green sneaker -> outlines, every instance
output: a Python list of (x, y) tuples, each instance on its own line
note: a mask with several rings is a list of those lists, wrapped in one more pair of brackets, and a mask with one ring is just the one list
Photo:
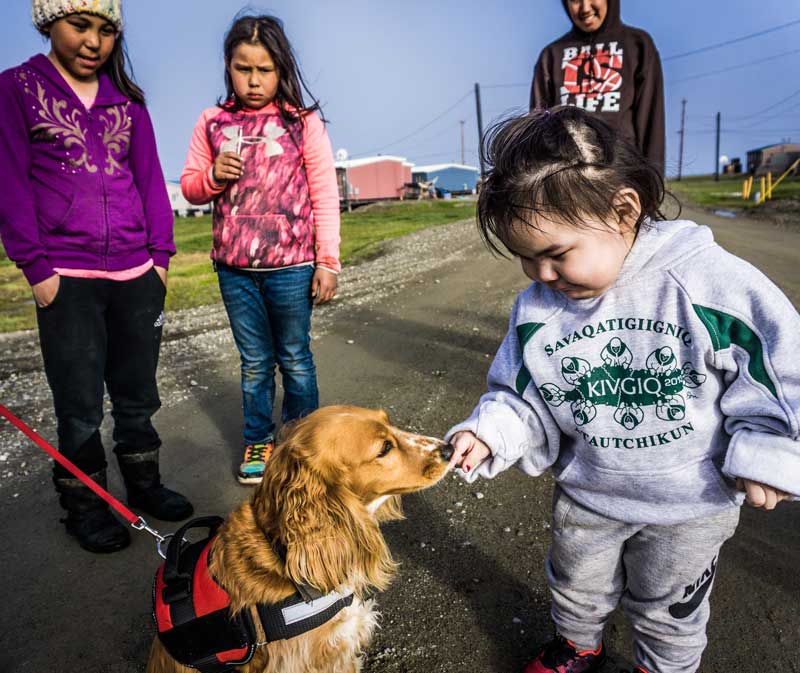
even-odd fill
[(265, 468), (265, 464), (272, 452), (273, 448), (272, 442), (262, 442), (264, 443), (249, 444), (245, 446), (244, 458), (239, 468), (237, 476), (239, 482), (243, 484), (256, 484), (261, 483)]

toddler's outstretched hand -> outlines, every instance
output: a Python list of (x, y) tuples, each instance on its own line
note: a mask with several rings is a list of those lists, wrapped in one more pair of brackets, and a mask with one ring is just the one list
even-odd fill
[(491, 452), (488, 446), (475, 436), (472, 432), (467, 431), (458, 432), (451, 438), (450, 442), (454, 448), (453, 456), (450, 458), (449, 468), (460, 467), (465, 473), (476, 467), (486, 459), (491, 456)]
[(746, 493), (746, 499), (747, 503), (754, 507), (769, 510), (773, 510), (780, 501), (788, 499), (788, 494), (780, 490), (763, 483), (753, 481), (746, 479), (737, 479), (737, 487)]

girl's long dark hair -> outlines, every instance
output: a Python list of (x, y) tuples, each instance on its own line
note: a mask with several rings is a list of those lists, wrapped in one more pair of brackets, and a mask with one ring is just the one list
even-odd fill
[(136, 103), (145, 104), (145, 99), (144, 92), (135, 82), (133, 78), (133, 72), (129, 75), (127, 71), (129, 66), (129, 58), (127, 54), (127, 49), (122, 32), (118, 32), (116, 38), (114, 46), (108, 59), (102, 67), (118, 90), (125, 96)]
[[(274, 16), (265, 15), (243, 16), (236, 18), (225, 36), (224, 47), (226, 97), (224, 101), (218, 101), (219, 105), (229, 110), (241, 110), (243, 105), (236, 95), (228, 69), (235, 49), (241, 43), (260, 45), (270, 54), (278, 74), (278, 87), (275, 100), (282, 117), (288, 121), (295, 121), (301, 116), (317, 110), (324, 121), (319, 102), (311, 93), (304, 80), (292, 48), (284, 31), (282, 22)], [(304, 90), (312, 101), (311, 105), (306, 105), (303, 94)]]

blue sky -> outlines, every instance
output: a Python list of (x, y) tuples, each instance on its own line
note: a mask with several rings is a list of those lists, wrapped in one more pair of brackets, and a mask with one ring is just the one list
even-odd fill
[[(351, 156), (377, 153), (401, 155), (418, 164), (461, 161), (460, 121), (464, 119), (466, 163), (477, 165), (478, 145), (473, 84), (481, 83), (484, 126), (498, 116), (526, 107), (531, 73), (540, 49), (570, 27), (559, 0), (402, 0), (274, 0), (269, 4), (214, 0), (125, 0), (126, 38), (136, 77), (146, 92), (157, 135), (162, 163), (168, 179), (179, 177), (192, 129), (199, 113), (223, 92), (222, 38), (233, 16), (244, 6), (277, 15), (284, 22), (312, 92), (322, 101), (334, 149), (345, 148)], [(684, 150), (684, 174), (712, 172), (714, 155), (714, 114), (722, 112), (721, 154), (745, 158), (746, 150), (788, 138), (800, 142), (800, 24), (682, 59), (670, 57), (800, 19), (800, 5), (782, 0), (727, 0), (622, 0), (622, 20), (650, 32), (664, 60), (667, 116), (667, 174), (677, 171), (681, 98), (687, 97), (687, 131)], [(30, 4), (24, 0), (5, 0), (0, 27), (0, 70), (18, 64), (34, 53), (50, 49), (30, 24)], [(704, 73), (725, 69), (722, 73), (700, 77)]]

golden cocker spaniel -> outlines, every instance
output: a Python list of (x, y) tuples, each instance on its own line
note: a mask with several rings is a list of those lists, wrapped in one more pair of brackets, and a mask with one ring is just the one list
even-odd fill
[[(352, 591), (353, 601), (327, 622), (300, 635), (268, 643), (259, 621), (256, 628), (258, 644), (252, 659), (234, 670), (244, 673), (357, 673), (361, 668), (361, 654), (378, 622), (370, 592), (387, 588), (396, 566), (379, 528), (379, 522), (402, 518), (399, 495), (430, 487), (445, 475), (453, 447), (440, 440), (406, 432), (391, 425), (386, 412), (350, 406), (323, 407), (290, 426), (267, 462), (263, 480), (251, 499), (229, 515), (211, 544), (208, 559), (208, 570), (229, 595), (232, 614), (253, 609), (256, 604), (277, 604), (295, 593), (299, 585), (309, 586), (323, 594)], [(176, 662), (156, 637), (148, 661), (146, 673), (190, 673), (194, 670)]]

